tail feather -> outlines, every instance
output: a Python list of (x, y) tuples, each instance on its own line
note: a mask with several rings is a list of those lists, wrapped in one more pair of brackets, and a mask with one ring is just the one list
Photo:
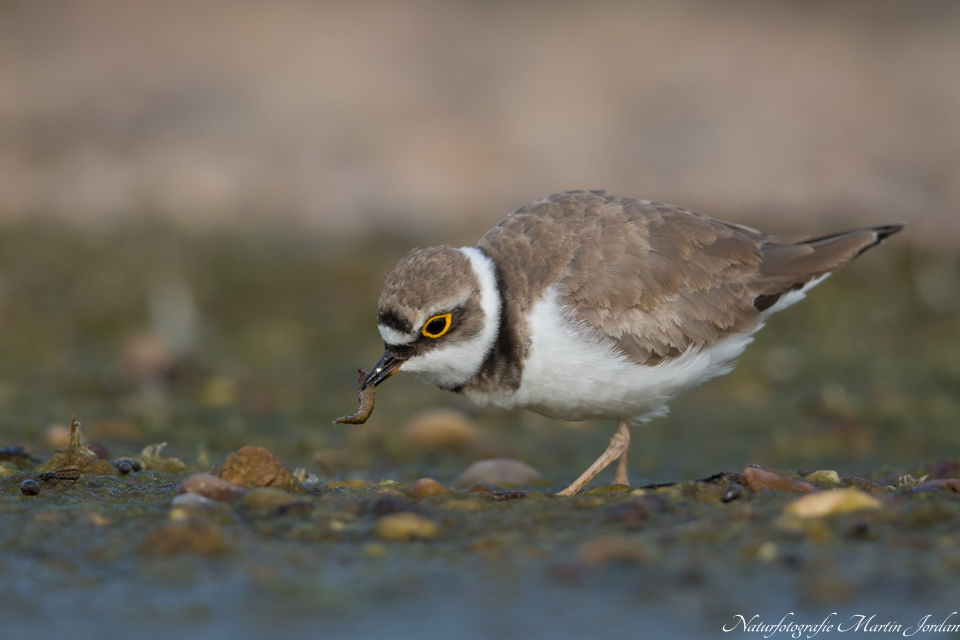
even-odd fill
[(752, 285), (757, 294), (753, 306), (762, 311), (772, 306), (785, 293), (799, 289), (811, 281), (833, 272), (868, 249), (884, 242), (887, 238), (903, 229), (905, 224), (899, 223), (849, 231), (785, 244), (771, 242), (761, 247), (763, 257), (757, 276)]

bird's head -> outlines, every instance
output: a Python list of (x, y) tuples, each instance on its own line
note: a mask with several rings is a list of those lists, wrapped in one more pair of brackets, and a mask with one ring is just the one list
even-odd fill
[(444, 245), (413, 251), (404, 256), (385, 280), (378, 303), (378, 328), (386, 350), (363, 386), (377, 385), (397, 371), (410, 372), (426, 382), (444, 389), (454, 389), (463, 385), (477, 373), (493, 346), (499, 330), (501, 302), (493, 262), (477, 248), (457, 249)]

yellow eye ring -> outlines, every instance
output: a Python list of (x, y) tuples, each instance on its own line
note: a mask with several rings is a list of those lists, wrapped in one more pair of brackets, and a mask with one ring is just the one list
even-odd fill
[[(452, 318), (451, 313), (444, 314), (431, 317), (424, 325), (421, 332), (425, 336), (434, 339), (441, 337), (448, 331), (452, 323)], [(442, 329), (438, 331), (431, 331), (427, 328), (437, 320), (444, 322)]]

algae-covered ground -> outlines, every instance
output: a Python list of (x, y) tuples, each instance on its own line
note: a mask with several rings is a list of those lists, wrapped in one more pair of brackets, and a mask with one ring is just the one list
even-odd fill
[[(262, 637), (298, 634), (309, 637), (728, 637), (739, 616), (817, 624), (832, 611), (845, 627), (854, 615), (877, 615), (872, 623), (937, 624), (960, 606), (960, 496), (954, 483), (929, 481), (960, 477), (960, 345), (960, 265), (895, 238), (823, 283), (803, 302), (770, 320), (733, 373), (680, 396), (670, 415), (635, 431), (630, 458), (632, 486), (677, 484), (636, 490), (614, 486), (608, 469), (580, 497), (553, 497), (601, 452), (614, 428), (608, 423), (561, 424), (529, 413), (477, 412), (461, 399), (397, 375), (379, 388), (375, 413), (365, 426), (330, 424), (356, 407), (356, 367), (372, 367), (382, 347), (375, 329), (376, 298), (383, 276), (409, 247), (425, 239), (380, 238), (343, 246), (313, 236), (257, 231), (183, 233), (161, 225), (76, 229), (26, 222), (0, 231), (0, 446), (22, 446), (39, 461), (65, 446), (71, 414), (82, 422), (85, 441), (108, 458), (140, 456), (145, 446), (168, 442), (161, 454), (182, 460), (186, 468), (82, 475), (74, 483), (40, 479), (38, 495), (24, 495), (20, 483), (39, 474), (37, 462), (8, 454), (0, 491), (0, 637)], [(245, 445), (265, 447), (309, 483), (287, 501), (254, 491), (235, 503), (173, 505), (174, 490), (188, 474), (205, 471)], [(751, 485), (749, 464), (790, 471), (791, 483), (806, 477), (821, 494), (839, 487), (856, 489), (870, 504), (820, 517), (790, 515), (803, 494)], [(520, 458), (543, 474), (531, 487), (454, 486), (456, 478), (474, 461), (494, 457)], [(422, 539), (393, 540), (381, 523), (401, 513), (415, 513), (436, 527)], [(409, 492), (415, 479), (432, 476), (448, 490), (425, 498)], [(421, 412), (440, 407), (457, 412), (439, 420)]]

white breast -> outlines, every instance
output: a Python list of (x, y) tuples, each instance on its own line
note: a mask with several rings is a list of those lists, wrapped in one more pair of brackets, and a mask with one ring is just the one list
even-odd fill
[(759, 330), (769, 316), (803, 299), (808, 291), (828, 277), (828, 273), (785, 295), (774, 305), (761, 314), (761, 322), (750, 332), (732, 336), (709, 347), (687, 351), (678, 358), (652, 366), (640, 365), (630, 360), (617, 350), (612, 340), (599, 336), (584, 323), (576, 321), (558, 302), (557, 287), (551, 287), (533, 307), (528, 317), (531, 345), (528, 359), (524, 363), (521, 386), (515, 393), (496, 395), (471, 395), (471, 400), (480, 405), (491, 405), (505, 409), (526, 408), (556, 419), (569, 420), (624, 418), (644, 421), (667, 414), (669, 401), (679, 392), (731, 371), (735, 365), (734, 361), (753, 340), (752, 334)]
[(652, 366), (639, 365), (620, 354), (611, 340), (597, 336), (588, 326), (573, 319), (557, 301), (557, 290), (552, 287), (534, 306), (528, 318), (531, 335), (531, 348), (524, 366), (521, 387), (511, 395), (475, 397), (474, 401), (504, 408), (523, 407), (561, 420), (575, 420), (605, 418), (634, 418), (643, 420), (666, 414), (668, 402), (679, 392), (732, 370), (730, 361), (737, 357), (752, 340), (751, 334), (737, 335), (704, 349), (689, 351), (678, 358)]

